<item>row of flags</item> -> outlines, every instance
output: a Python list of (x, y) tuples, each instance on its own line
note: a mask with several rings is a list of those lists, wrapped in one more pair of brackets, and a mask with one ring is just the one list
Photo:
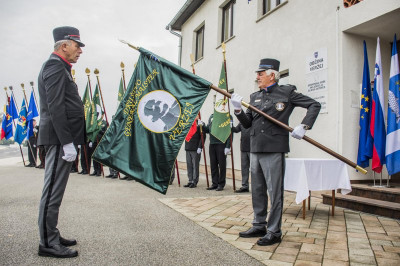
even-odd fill
[[(33, 90), (30, 97), (29, 104), (27, 107), (26, 104), (25, 99), (23, 99), (19, 114), (12, 94), (10, 100), (4, 107), (4, 115), (2, 123), (1, 132), (1, 139), (9, 139), (14, 136), (14, 140), (21, 145), (24, 140), (29, 138), (34, 135), (33, 126), (33, 122), (34, 118), (39, 116), (35, 100)], [(13, 133), (13, 124), (15, 119), (19, 119), (16, 126), (15, 135)]]
[(400, 83), (399, 64), (396, 41), (396, 34), (393, 43), (392, 50), (388, 96), (387, 131), (385, 123), (385, 109), (383, 80), (379, 36), (377, 42), (374, 79), (374, 88), (372, 94), (371, 92), (369, 66), (366, 45), (364, 40), (364, 63), (359, 126), (360, 124), (359, 142), (357, 164), (363, 167), (369, 166), (369, 160), (372, 159), (372, 170), (379, 174), (385, 164), (389, 174), (392, 175), (400, 171), (400, 96)]

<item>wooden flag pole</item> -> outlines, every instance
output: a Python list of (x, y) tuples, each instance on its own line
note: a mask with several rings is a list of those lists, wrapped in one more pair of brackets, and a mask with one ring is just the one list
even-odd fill
[(107, 117), (106, 109), (104, 103), (103, 97), (102, 94), (102, 90), (100, 85), (99, 76), (99, 70), (96, 68), (94, 71), (95, 76), (96, 74), (97, 82), (100, 94), (103, 107), (106, 120), (107, 126), (109, 125)]
[[(26, 93), (25, 92), (24, 85), (22, 82), (21, 85), (23, 92), (25, 100), (26, 108), (28, 112), (29, 106), (29, 105), (27, 101)], [(35, 162), (35, 166), (37, 166), (37, 161), (34, 155), (31, 144), (30, 143), (29, 139), (27, 139), (27, 142), (30, 148), (29, 150), (30, 150)], [(11, 85), (10, 88), (11, 92), (12, 90), (12, 94), (13, 94), (12, 87)], [(17, 109), (18, 113), (19, 112), (18, 110), (18, 106)], [(13, 97), (14, 99), (14, 96)], [(34, 134), (35, 136), (35, 133)]]
[[(232, 134), (232, 130), (231, 133), (229, 137), (230, 138), (231, 152), (231, 156), (232, 172), (233, 188), (234, 192), (236, 190), (235, 179), (234, 159), (233, 155), (233, 151)], [(226, 58), (226, 49), (225, 43), (222, 43), (222, 48), (224, 64), (225, 77), (226, 81), (226, 89), (228, 92), (228, 81), (227, 77)], [(231, 114), (229, 101), (227, 99), (228, 103), (228, 107), (229, 117), (231, 120)], [(233, 121), (232, 119), (231, 128), (232, 126)]]
[[(337, 153), (325, 146), (310, 138), (311, 137), (304, 136), (303, 139), (311, 144), (324, 151), (336, 158), (340, 160), (364, 174), (366, 174), (367, 170), (358, 165), (345, 157)], [(243, 101), (240, 103), (245, 107), (257, 113), (275, 124), (285, 129), (290, 132), (292, 132), (294, 128), (292, 128), (287, 125), (263, 112), (257, 108)], [(231, 94), (220, 88), (214, 85), (211, 85), (210, 88), (224, 95), (229, 98), (231, 98)]]
[[(22, 157), (24, 166), (26, 165), (25, 162), (22, 150), (20, 143), (19, 145), (21, 156)], [(4, 87), (5, 93), (6, 91), (7, 103), (10, 104), (9, 97), (7, 91), (7, 87)], [(13, 120), (14, 127), (16, 128), (15, 121)], [(10, 86), (11, 87), (10, 89), (12, 93), (12, 86)], [(13, 99), (15, 102), (14, 96)]]
[[(201, 138), (203, 153), (204, 160), (205, 166), (206, 179), (207, 183), (207, 189), (209, 186), (208, 172), (207, 165), (206, 156), (205, 152), (204, 141), (202, 125), (200, 125), (200, 130)], [(194, 59), (193, 54), (190, 54), (191, 61), (192, 65), (192, 69), (194, 75), (195, 74), (194, 61)], [(201, 114), (199, 110), (199, 117), (201, 121)]]

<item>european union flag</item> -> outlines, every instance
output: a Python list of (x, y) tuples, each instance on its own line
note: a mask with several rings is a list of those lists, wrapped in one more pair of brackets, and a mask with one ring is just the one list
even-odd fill
[(23, 100), (19, 116), (17, 127), (15, 135), (14, 140), (21, 145), (24, 139), (26, 138), (27, 134), (27, 118), (26, 120), (27, 115), (27, 111), (26, 107), (25, 100)]
[(368, 57), (366, 47), (366, 43), (364, 40), (364, 64), (362, 86), (362, 91), (360, 105), (360, 116), (359, 123), (360, 127), (359, 138), (358, 154), (357, 159), (357, 165), (364, 167), (369, 166), (369, 161), (372, 157), (372, 152), (373, 148), (371, 140), (370, 123), (371, 109), (371, 105), (372, 99), (371, 94), (370, 75), (369, 70)]

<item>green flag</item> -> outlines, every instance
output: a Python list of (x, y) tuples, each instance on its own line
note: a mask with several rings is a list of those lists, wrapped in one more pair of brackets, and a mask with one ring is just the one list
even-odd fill
[(124, 97), (119, 106), (113, 120), (94, 153), (92, 158), (101, 163), (132, 177), (137, 181), (161, 193), (166, 194), (174, 163), (183, 142), (194, 120), (209, 92), (211, 83), (174, 64), (163, 59), (140, 47), (140, 56)]
[(96, 138), (103, 125), (103, 118), (104, 114), (102, 109), (101, 107), (99, 93), (98, 86), (97, 84), (94, 92), (92, 101), (90, 106), (90, 110), (88, 112), (89, 118), (87, 124), (87, 132), (88, 140), (93, 142), (96, 141)]
[(118, 96), (118, 102), (121, 102), (123, 98), (125, 92), (124, 91), (123, 80), (121, 76), (121, 78), (119, 87)]
[(90, 116), (89, 112), (91, 103), (90, 102), (89, 86), (88, 82), (87, 84), (83, 95), (82, 101), (84, 106), (84, 110), (86, 126), (86, 132), (88, 129), (88, 125), (90, 125), (90, 120), (89, 122)]
[[(211, 134), (219, 140), (224, 143), (225, 143), (231, 133), (231, 124), (228, 105), (229, 103), (228, 98), (218, 92), (216, 95), (214, 111), (212, 124), (211, 129)], [(224, 67), (223, 63), (222, 66), (218, 87), (222, 89), (227, 89), (226, 84), (226, 79)]]

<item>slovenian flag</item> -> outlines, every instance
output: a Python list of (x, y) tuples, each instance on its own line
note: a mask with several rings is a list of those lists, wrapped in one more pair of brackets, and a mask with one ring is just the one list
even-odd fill
[(377, 40), (377, 44), (375, 65), (374, 86), (372, 101), (372, 109), (370, 126), (370, 130), (373, 143), (372, 170), (376, 172), (376, 173), (380, 173), (385, 162), (385, 147), (386, 137), (384, 117), (384, 91), (383, 84), (382, 69), (380, 47), (380, 40), (378, 36)]
[(400, 84), (399, 63), (397, 50), (396, 43), (396, 36), (395, 34), (392, 50), (390, 73), (389, 87), (388, 98), (387, 134), (386, 141), (386, 161), (387, 169), (390, 176), (400, 171), (400, 107), (399, 109), (400, 103), (399, 99), (400, 97), (399, 89), (400, 91)]

